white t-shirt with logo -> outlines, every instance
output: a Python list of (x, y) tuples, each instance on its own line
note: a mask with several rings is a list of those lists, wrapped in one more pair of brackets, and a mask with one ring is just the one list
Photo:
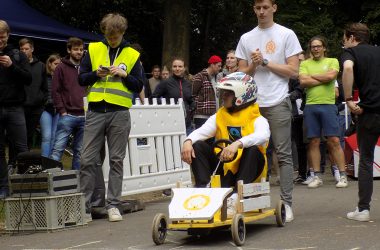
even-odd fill
[[(263, 29), (257, 27), (250, 31), (242, 35), (239, 42), (235, 53), (236, 57), (248, 61), (248, 65), (252, 63), (251, 57), (251, 53), (259, 49), (262, 54), (264, 59), (266, 59), (270, 62), (274, 62), (280, 64), (286, 64), (286, 59), (292, 56), (299, 54), (302, 50), (301, 46), (295, 33), (291, 30), (285, 27), (275, 23), (271, 28)], [(265, 67), (260, 65), (256, 69), (254, 79), (258, 87), (258, 97), (257, 101), (260, 107), (272, 107), (282, 102), (288, 95), (288, 84), (289, 78), (273, 73)]]

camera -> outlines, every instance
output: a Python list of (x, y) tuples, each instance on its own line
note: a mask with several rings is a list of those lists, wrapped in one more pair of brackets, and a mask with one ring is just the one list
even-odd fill
[(0, 51), (0, 56), (4, 56), (6, 54), (2, 51)]

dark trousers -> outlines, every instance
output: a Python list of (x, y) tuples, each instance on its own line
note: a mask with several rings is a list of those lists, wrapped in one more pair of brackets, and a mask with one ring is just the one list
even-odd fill
[(33, 145), (33, 136), (35, 135), (36, 129), (39, 124), (40, 118), (43, 111), (43, 108), (39, 106), (25, 106), (24, 109), (25, 118), (27, 134), (27, 144), (29, 149), (31, 149)]
[(303, 129), (303, 116), (295, 116), (292, 121), (292, 142), (294, 139), (295, 145), (296, 143), (298, 162), (298, 173), (301, 177), (306, 179), (307, 171), (307, 153), (306, 146), (304, 142)]
[(365, 210), (369, 210), (370, 208), (371, 197), (373, 192), (373, 170), (374, 152), (378, 139), (380, 135), (380, 114), (364, 113), (358, 116), (357, 130), (357, 134), (360, 157), (359, 162), (358, 184), (359, 188), (359, 201), (358, 205), (359, 211)]
[(5, 156), (6, 140), (6, 132), (8, 137), (12, 141), (16, 154), (23, 152), (28, 151), (27, 144), (26, 127), (25, 122), (24, 111), (22, 106), (13, 106), (11, 107), (0, 107), (0, 188), (7, 188), (8, 173), (8, 169), (6, 160)]
[[(237, 181), (241, 180), (245, 183), (252, 183), (263, 171), (265, 164), (265, 158), (259, 150), (257, 146), (252, 146), (243, 150), (238, 171), (234, 176), (230, 171), (224, 176), (223, 163), (220, 163), (217, 172), (221, 177), (221, 183), (222, 187), (228, 187), (235, 186)], [(211, 175), (216, 168), (219, 161), (213, 151), (213, 148), (207, 143), (203, 141), (197, 141), (193, 146), (196, 158), (193, 158), (191, 167), (195, 178), (195, 187), (206, 187), (210, 180)]]

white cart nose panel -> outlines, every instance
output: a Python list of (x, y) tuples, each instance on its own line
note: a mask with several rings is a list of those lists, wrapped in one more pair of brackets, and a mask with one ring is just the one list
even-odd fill
[(176, 220), (185, 219), (204, 220), (208, 220), (212, 219), (216, 211), (222, 206), (224, 198), (230, 193), (232, 192), (232, 188), (172, 188), (174, 194), (171, 202), (169, 206), (169, 218)]

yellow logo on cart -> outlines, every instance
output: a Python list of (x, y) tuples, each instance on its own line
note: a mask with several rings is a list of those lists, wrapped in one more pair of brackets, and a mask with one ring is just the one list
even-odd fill
[(210, 201), (210, 197), (205, 195), (200, 194), (191, 196), (187, 199), (186, 199), (183, 205), (186, 210), (200, 210), (204, 208), (208, 205)]

